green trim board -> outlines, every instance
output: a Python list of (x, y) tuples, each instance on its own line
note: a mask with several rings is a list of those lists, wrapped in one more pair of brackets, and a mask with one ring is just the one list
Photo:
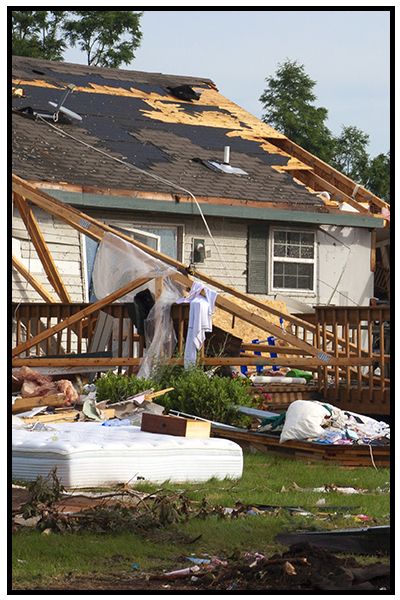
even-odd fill
[[(247, 206), (210, 204), (202, 203), (201, 208), (205, 216), (224, 217), (263, 221), (283, 221), (303, 223), (348, 226), (370, 228), (384, 228), (384, 219), (355, 214), (319, 213), (304, 211), (292, 211), (268, 208), (263, 209)], [(63, 202), (84, 208), (102, 208), (110, 210), (143, 211), (179, 215), (199, 215), (198, 209), (194, 203), (183, 203), (139, 198), (135, 197), (113, 196), (42, 188), (46, 193)]]

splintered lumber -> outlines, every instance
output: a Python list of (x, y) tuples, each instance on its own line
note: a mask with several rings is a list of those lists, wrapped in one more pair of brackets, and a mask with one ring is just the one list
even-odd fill
[(14, 194), (14, 201), (37, 253), (41, 261), (49, 281), (58, 295), (61, 301), (70, 303), (71, 299), (65, 286), (41, 231), (35, 216), (32, 210), (22, 195)]
[[(358, 186), (356, 190), (354, 182), (348, 177), (312, 154), (294, 142), (284, 137), (278, 138), (269, 138), (268, 141), (272, 144), (280, 148), (292, 156), (300, 160), (313, 168), (315, 174), (323, 176), (324, 181), (330, 180), (339, 191), (346, 193), (347, 196), (351, 196), (356, 198), (360, 198), (359, 202), (366, 202), (374, 204), (380, 208), (390, 208), (390, 205), (362, 186)], [(326, 187), (319, 189), (327, 189)]]
[[(79, 411), (74, 409), (72, 410), (68, 410), (57, 412), (50, 414), (44, 414), (38, 415), (31, 417), (21, 417), (24, 422), (28, 424), (38, 422), (44, 423), (67, 422), (73, 422), (77, 420), (83, 414)], [(100, 411), (105, 420), (115, 418), (115, 409), (111, 408), (107, 408)]]
[[(28, 349), (67, 327), (72, 325), (78, 321), (102, 308), (151, 280), (149, 277), (143, 277), (135, 280), (120, 288), (114, 292), (81, 310), (50, 328), (45, 330), (32, 338), (14, 348), (12, 352), (12, 356), (16, 356)], [(69, 362), (62, 366), (73, 365)], [(46, 366), (51, 366), (50, 363)]]
[(150, 394), (145, 394), (145, 400), (148, 401), (152, 401), (153, 399), (161, 396), (164, 395), (170, 391), (174, 390), (174, 388), (173, 387), (169, 387), (155, 392), (148, 393)]
[(40, 396), (30, 397), (25, 398), (21, 397), (16, 398), (12, 406), (12, 413), (17, 413), (26, 411), (41, 406), (46, 406), (59, 407), (64, 405), (66, 401), (66, 395), (61, 393), (44, 396)]
[(45, 301), (49, 303), (55, 303), (56, 300), (44, 287), (25, 267), (13, 254), (12, 259), (12, 265), (25, 279)]

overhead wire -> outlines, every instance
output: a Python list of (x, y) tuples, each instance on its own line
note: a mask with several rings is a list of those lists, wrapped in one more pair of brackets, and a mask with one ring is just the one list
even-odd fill
[(76, 137), (51, 123), (39, 115), (36, 115), (36, 119), (40, 119), (42, 121), (61, 135), (66, 136), (100, 154), (121, 164), (155, 180), (170, 186), (185, 193), (191, 197), (198, 209), (208, 234), (213, 243), (219, 257), (233, 285), (233, 277), (226, 263), (212, 234), (206, 219), (199, 203), (194, 194), (189, 190), (176, 183), (140, 168), (132, 163), (118, 158), (105, 151), (98, 148)]

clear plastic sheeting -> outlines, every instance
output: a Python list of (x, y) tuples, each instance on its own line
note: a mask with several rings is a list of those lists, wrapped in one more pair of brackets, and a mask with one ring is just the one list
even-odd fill
[[(176, 269), (153, 257), (141, 249), (111, 233), (107, 232), (100, 243), (96, 255), (92, 276), (96, 298), (101, 299), (132, 281), (141, 277), (164, 278), (172, 274), (177, 273)], [(124, 296), (120, 301), (131, 302), (138, 291), (147, 287), (154, 293), (154, 282), (150, 282)]]
[(145, 332), (146, 350), (138, 374), (139, 377), (148, 378), (156, 364), (172, 356), (176, 346), (177, 341), (175, 332), (170, 314), (172, 306), (182, 294), (182, 288), (167, 276), (163, 280), (163, 289), (161, 295), (156, 301), (145, 322)]
[(151, 256), (141, 249), (111, 233), (107, 232), (102, 239), (97, 252), (92, 275), (95, 295), (99, 299), (103, 298), (132, 281), (141, 277), (150, 277), (152, 281), (127, 294), (118, 301), (123, 302), (133, 302), (134, 296), (141, 290), (147, 288), (154, 294), (155, 290), (154, 278), (162, 278), (163, 282), (161, 293), (147, 317), (145, 321), (145, 337), (146, 347), (142, 363), (138, 373), (138, 377), (149, 377), (154, 366), (158, 363), (171, 357), (176, 347), (176, 337), (170, 313), (172, 305), (182, 296), (183, 288), (170, 278), (177, 270), (158, 259)]

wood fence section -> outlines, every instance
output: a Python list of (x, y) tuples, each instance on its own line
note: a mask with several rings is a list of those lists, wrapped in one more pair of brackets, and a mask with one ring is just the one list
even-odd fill
[[(334, 307), (320, 306), (316, 307), (316, 320), (320, 327), (319, 345), (327, 352), (336, 357), (345, 356), (347, 360), (346, 366), (323, 367), (318, 370), (318, 386), (325, 399), (338, 406), (351, 410), (368, 414), (390, 414), (390, 307), (386, 305), (372, 307)], [(362, 365), (361, 357), (368, 357), (372, 359), (369, 365)], [(345, 349), (337, 341), (339, 337), (346, 341)], [(333, 333), (333, 337), (327, 339), (326, 332)]]

